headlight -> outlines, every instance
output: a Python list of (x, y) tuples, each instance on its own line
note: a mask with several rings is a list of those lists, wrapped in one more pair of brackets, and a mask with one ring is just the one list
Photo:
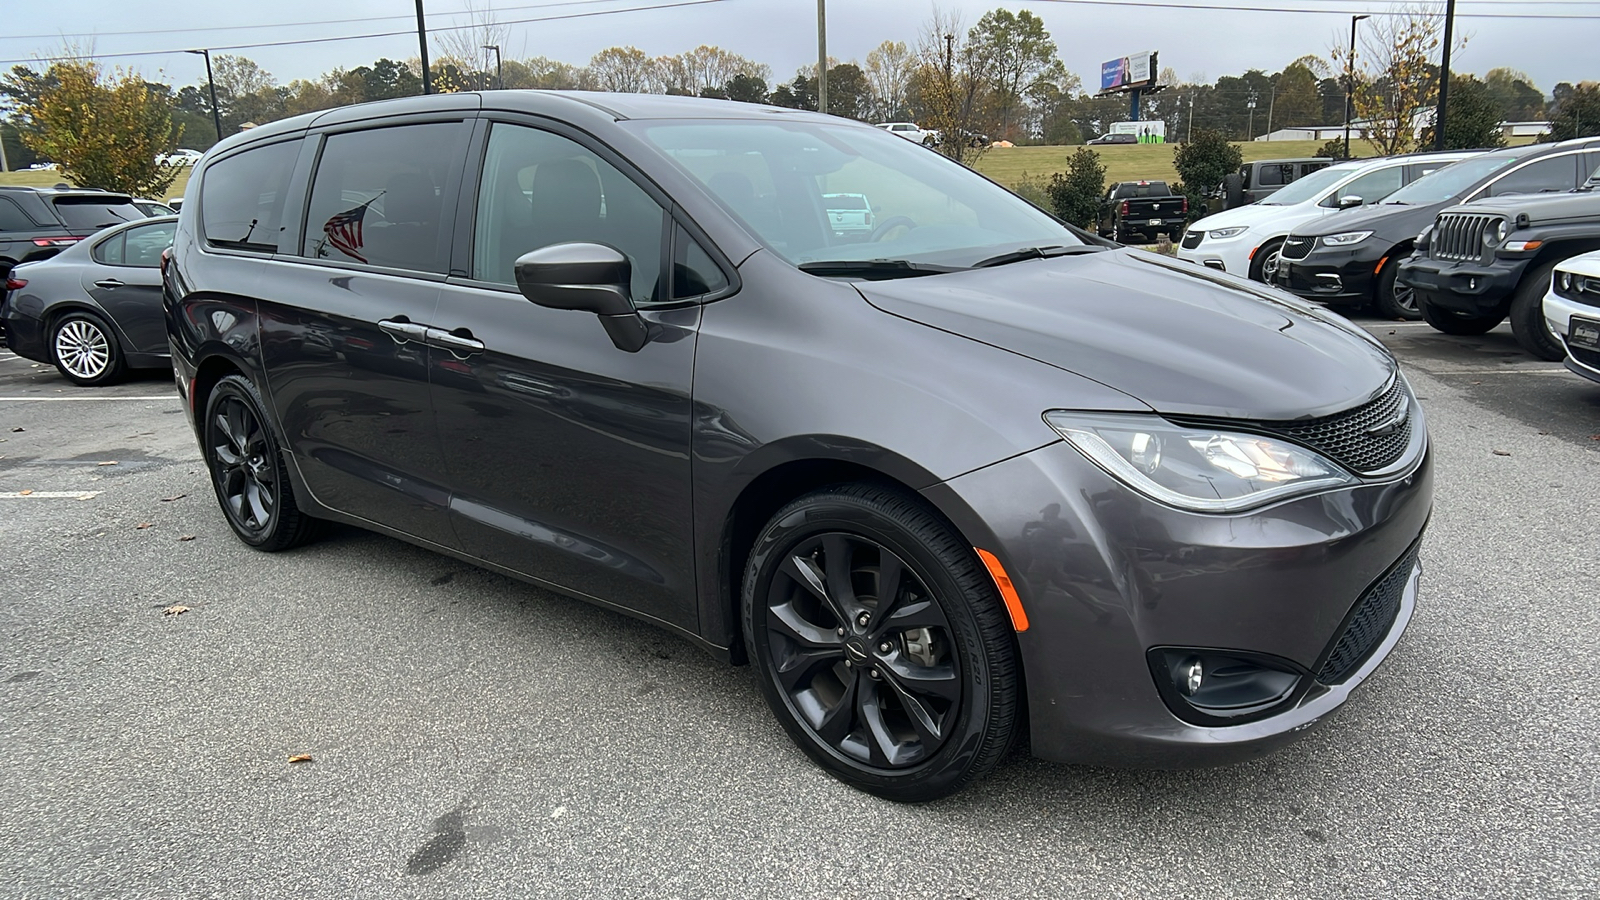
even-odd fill
[(1484, 236), (1484, 243), (1488, 246), (1495, 246), (1503, 242), (1509, 233), (1509, 229), (1506, 220), (1499, 218), (1492, 227), (1485, 229)]
[(1372, 231), (1361, 231), (1359, 232), (1349, 232), (1322, 236), (1321, 241), (1326, 246), (1341, 246), (1357, 244), (1371, 236)]
[(1207, 236), (1212, 239), (1222, 239), (1234, 237), (1247, 231), (1249, 227), (1228, 227), (1207, 232)]
[(1080, 452), (1126, 485), (1153, 499), (1178, 508), (1202, 512), (1234, 512), (1291, 496), (1357, 482), (1355, 477), (1322, 456), (1282, 440), (1244, 433), (1176, 425), (1154, 415), (1081, 413), (1057, 410), (1045, 413), (1045, 421)]
[(1572, 287), (1572, 278), (1571, 273), (1563, 271), (1557, 273), (1557, 283), (1561, 291), (1570, 291)]

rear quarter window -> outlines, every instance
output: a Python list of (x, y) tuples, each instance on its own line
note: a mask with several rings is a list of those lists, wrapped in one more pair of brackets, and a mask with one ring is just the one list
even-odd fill
[(18, 232), (35, 230), (39, 227), (14, 202), (7, 198), (0, 197), (0, 232)]
[(200, 202), (202, 228), (207, 244), (267, 252), (276, 252), (280, 234), (285, 224), (282, 220), (288, 185), (300, 147), (297, 139), (252, 148), (209, 165), (202, 174)]

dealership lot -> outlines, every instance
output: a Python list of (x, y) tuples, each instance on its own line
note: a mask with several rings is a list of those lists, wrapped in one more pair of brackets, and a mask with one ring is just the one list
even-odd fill
[(1251, 764), (1198, 772), (1124, 772), (1049, 765), (1018, 756), (994, 777), (951, 799), (920, 807), (894, 806), (835, 784), (784, 738), (746, 669), (729, 668), (663, 631), (383, 538), (346, 528), (303, 550), (274, 557), (244, 549), (224, 525), (171, 383), (161, 372), (92, 392), (0, 349), (0, 621), (0, 796), (0, 892), (17, 896), (835, 896), (946, 897), (1041, 896), (1593, 896), (1600, 888), (1600, 696), (1593, 691), (1600, 527), (1593, 487), (1600, 456), (1600, 387), (1522, 353), (1504, 326), (1481, 338), (1449, 338), (1422, 324), (1362, 321), (1399, 354), (1429, 415), (1437, 457), (1436, 510), (1424, 552), (1423, 600), (1398, 650), (1352, 702), (1303, 741)]

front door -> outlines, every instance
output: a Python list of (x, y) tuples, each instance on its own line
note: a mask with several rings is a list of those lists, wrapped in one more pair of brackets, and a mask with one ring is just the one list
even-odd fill
[[(451, 496), (451, 518), (465, 552), (548, 583), (691, 630), (699, 627), (694, 597), (690, 468), (691, 382), (700, 309), (692, 303), (675, 303), (664, 279), (668, 217), (661, 203), (611, 163), (573, 138), (521, 124), (497, 122), (489, 128), (476, 198), (472, 247), (455, 261), (471, 274), (446, 284), (433, 322), (463, 343), (448, 351), (435, 344), (431, 380)], [(538, 247), (569, 241), (600, 242), (623, 251), (632, 263), (632, 297), (651, 323), (652, 339), (635, 353), (617, 349), (593, 314), (540, 307), (525, 299), (512, 284), (515, 258)]]
[(464, 154), (472, 126), (458, 115), (455, 121), (427, 121), (325, 135), (308, 199), (304, 239), (297, 255), (281, 254), (266, 265), (260, 306), (261, 340), (272, 400), (307, 484), (318, 501), (334, 509), (446, 547), (454, 547), (454, 532), (447, 519), (448, 492), (440, 484), (443, 468), (429, 392), (430, 349), (424, 339), (446, 276)]

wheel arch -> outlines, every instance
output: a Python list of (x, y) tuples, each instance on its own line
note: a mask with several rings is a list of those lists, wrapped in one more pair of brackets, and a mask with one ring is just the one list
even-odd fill
[(53, 353), (54, 330), (58, 322), (64, 317), (73, 313), (88, 313), (105, 323), (113, 332), (114, 337), (118, 342), (120, 351), (125, 357), (130, 341), (115, 318), (93, 301), (83, 298), (70, 297), (50, 303), (39, 313), (47, 352)]

